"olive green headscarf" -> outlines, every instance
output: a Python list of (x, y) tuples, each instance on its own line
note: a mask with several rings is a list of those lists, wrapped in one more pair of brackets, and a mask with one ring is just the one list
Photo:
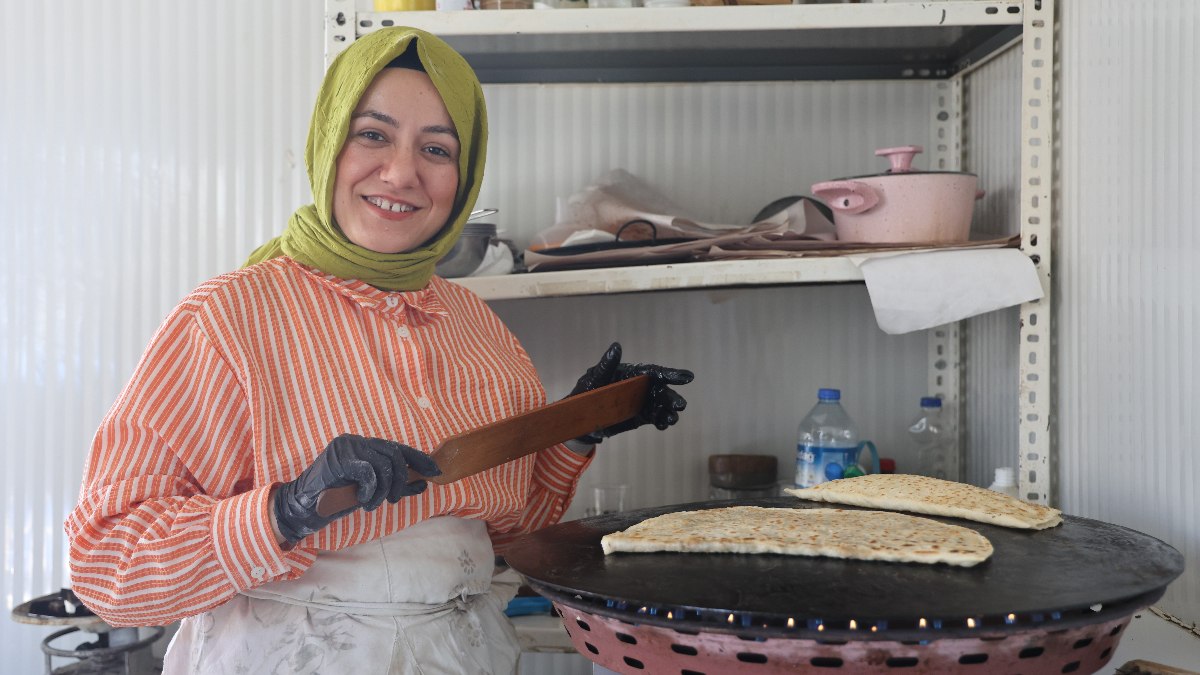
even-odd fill
[[(486, 107), (480, 83), (466, 60), (440, 38), (421, 30), (407, 27), (386, 28), (358, 39), (333, 61), (320, 88), (311, 123), (305, 157), (314, 203), (300, 208), (292, 215), (282, 235), (271, 240), (252, 252), (246, 266), (283, 255), (341, 278), (358, 279), (383, 290), (414, 290), (426, 286), (437, 263), (455, 244), (476, 201), (483, 176), (487, 139)], [(347, 136), (351, 115), (374, 78), (390, 61), (403, 54), (414, 40), (420, 61), (448, 109), (460, 141), (458, 188), (449, 221), (434, 238), (412, 251), (392, 254), (375, 252), (351, 243), (334, 223), (332, 212), (336, 161)]]

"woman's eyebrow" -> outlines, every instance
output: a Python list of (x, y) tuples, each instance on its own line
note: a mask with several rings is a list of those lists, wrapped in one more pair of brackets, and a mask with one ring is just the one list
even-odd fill
[(458, 138), (456, 130), (451, 127), (440, 125), (431, 125), (423, 128), (422, 131), (429, 133), (437, 133), (450, 135), (456, 139)]
[(369, 117), (394, 127), (398, 127), (399, 125), (395, 119), (384, 113), (373, 110), (366, 110), (364, 111), (355, 113), (352, 115), (352, 119), (357, 119), (363, 117)]
[[(364, 117), (368, 117), (379, 121), (395, 128), (399, 128), (399, 124), (396, 119), (382, 112), (370, 109), (359, 112), (353, 114), (351, 119), (356, 119)], [(457, 139), (458, 137), (456, 130), (452, 127), (443, 125), (431, 125), (421, 128), (424, 133), (436, 133), (449, 135)]]

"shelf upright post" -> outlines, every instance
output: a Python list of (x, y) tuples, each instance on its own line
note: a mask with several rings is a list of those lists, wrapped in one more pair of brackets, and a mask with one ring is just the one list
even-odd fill
[(1052, 423), (1053, 389), (1053, 310), (1051, 246), (1054, 232), (1052, 214), (1056, 74), (1055, 69), (1055, 0), (1025, 0), (1023, 15), (1022, 50), (1020, 204), (1021, 248), (1033, 261), (1045, 296), (1040, 300), (1022, 304), (1020, 312), (1019, 361), (1019, 489), (1021, 498), (1047, 505), (1056, 499), (1053, 455), (1055, 442)]
[(324, 52), (325, 68), (329, 67), (335, 57), (347, 48), (356, 37), (356, 9), (355, 0), (325, 0), (325, 48)]
[[(962, 351), (965, 338), (966, 321), (957, 321), (927, 330), (928, 358), (927, 394), (942, 399), (944, 420), (951, 424), (952, 453), (958, 458), (959, 475), (949, 477), (954, 480), (965, 480), (966, 472), (964, 435), (966, 427), (964, 417), (965, 407)], [(960, 74), (948, 79), (930, 84), (933, 98), (929, 160), (932, 169), (940, 171), (962, 171), (963, 155), (963, 80)]]

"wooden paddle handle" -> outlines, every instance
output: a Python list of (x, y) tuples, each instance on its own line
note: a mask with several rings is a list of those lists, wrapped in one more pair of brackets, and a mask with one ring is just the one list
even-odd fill
[[(324, 491), (319, 495), (317, 503), (317, 514), (323, 517), (328, 517), (334, 514), (354, 507), (359, 504), (356, 494), (359, 484), (353, 483), (351, 484), (328, 489)], [(410, 471), (408, 483), (412, 483), (421, 480), (428, 480), (424, 475)]]
[[(446, 484), (566, 441), (610, 426), (631, 418), (642, 408), (648, 394), (650, 378), (644, 374), (572, 396), (533, 410), (506, 418), (447, 438), (430, 455), (442, 471), (440, 475), (428, 478), (412, 473), (409, 482), (423, 479), (439, 484)], [(326, 517), (357, 505), (356, 484), (327, 489), (318, 497), (317, 514)]]

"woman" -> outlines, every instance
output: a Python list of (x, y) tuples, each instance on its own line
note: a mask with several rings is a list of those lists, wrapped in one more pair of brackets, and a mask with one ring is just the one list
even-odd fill
[[(411, 471), (430, 477), (440, 472), (424, 452), (450, 435), (545, 404), (545, 395), (525, 350), (478, 297), (433, 275), (433, 267), (457, 239), (479, 192), (486, 146), (486, 115), (481, 86), (465, 61), (438, 37), (413, 29), (394, 27), (357, 40), (330, 68), (318, 96), (306, 156), (315, 203), (295, 212), (282, 236), (256, 251), (249, 266), (200, 285), (167, 317), (97, 434), (86, 466), (80, 502), (67, 521), (74, 591), (112, 626), (160, 625), (184, 619), (165, 659), (165, 673), (469, 673), (511, 672), (519, 649), (503, 611), (516, 586), (510, 578), (493, 578), (494, 559), (512, 538), (560, 519), (599, 439), (649, 422), (665, 430), (686, 404), (669, 386), (688, 383), (690, 371), (621, 362), (618, 344), (581, 377), (572, 395), (644, 372), (654, 381), (646, 407), (632, 421), (443, 486), (408, 480)], [(316, 501), (325, 489), (354, 483), (359, 505), (328, 517), (317, 514)]]

